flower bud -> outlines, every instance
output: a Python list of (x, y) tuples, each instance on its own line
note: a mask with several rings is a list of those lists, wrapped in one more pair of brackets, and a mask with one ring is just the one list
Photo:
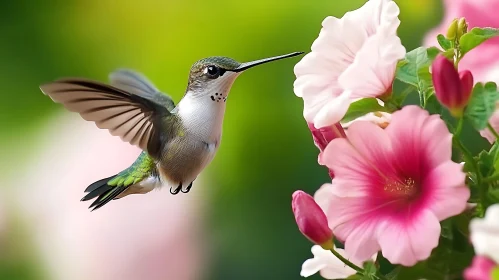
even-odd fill
[(459, 39), (462, 35), (467, 33), (468, 31), (468, 24), (465, 18), (463, 17), (459, 19), (457, 26), (457, 35)]
[(471, 266), (466, 269), (465, 270), (463, 275), (466, 280), (485, 280), (492, 279), (492, 270), (498, 266), (490, 259), (486, 257), (482, 256), (474, 256)]
[[(340, 123), (337, 123), (331, 126), (328, 126), (318, 129), (311, 123), (308, 123), (308, 126), (312, 134), (315, 146), (320, 150), (318, 161), (321, 165), (321, 157), (322, 153), (327, 146), (333, 139), (346, 137), (345, 131)], [(329, 175), (332, 180), (334, 177), (334, 173), (329, 168)]]
[(331, 229), (329, 228), (326, 216), (320, 207), (315, 201), (313, 197), (306, 193), (300, 190), (293, 192), (292, 199), (292, 208), (296, 222), (301, 233), (311, 241), (316, 244), (320, 245), (325, 249), (330, 249), (334, 246), (332, 241), (333, 235)]
[(456, 17), (450, 24), (447, 30), (446, 38), (449, 40), (453, 41), (454, 40), (457, 38), (458, 22), (458, 20)]
[(314, 143), (318, 149), (322, 152), (326, 147), (332, 140), (337, 138), (346, 137), (344, 130), (340, 123), (337, 123), (331, 126), (327, 126), (319, 129), (315, 128), (314, 123), (308, 123), (308, 126), (311, 132), (313, 137)]
[(460, 73), (458, 73), (452, 62), (443, 55), (439, 54), (434, 61), (431, 67), (432, 77), (436, 97), (441, 104), (450, 110), (451, 114), (455, 117), (459, 117), (462, 115), (463, 111), (470, 99), (473, 86), (473, 77), (470, 71), (465, 70)]

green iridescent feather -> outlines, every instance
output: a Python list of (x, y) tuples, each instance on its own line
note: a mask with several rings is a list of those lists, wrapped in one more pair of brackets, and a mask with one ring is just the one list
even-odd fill
[(145, 178), (149, 177), (151, 175), (151, 171), (155, 168), (153, 159), (146, 154), (148, 153), (142, 152), (134, 163), (128, 168), (124, 170), (119, 173), (112, 179), (106, 183), (110, 186), (129, 186), (139, 182)]

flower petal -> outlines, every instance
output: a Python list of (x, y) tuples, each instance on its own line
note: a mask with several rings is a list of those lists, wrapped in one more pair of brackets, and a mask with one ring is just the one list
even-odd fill
[[(308, 277), (320, 271), (321, 277), (328, 279), (336, 279), (345, 278), (356, 273), (354, 270), (344, 264), (329, 251), (324, 249), (317, 245), (312, 246), (312, 252), (315, 258), (306, 260), (302, 265), (302, 269), (300, 275), (303, 277)], [(335, 248), (336, 251), (345, 257), (348, 258), (345, 254), (344, 250)], [(357, 262), (353, 262), (359, 265), (362, 265)]]
[(330, 197), (333, 193), (333, 189), (331, 184), (324, 184), (314, 193), (314, 198), (317, 204), (320, 206), (324, 213), (327, 213), (329, 206), (330, 201)]
[(372, 170), (372, 165), (367, 164), (367, 163), (361, 155), (347, 140), (342, 138), (331, 141), (322, 154), (322, 162), (335, 173), (335, 177), (332, 182), (333, 186), (330, 191), (333, 194), (339, 197), (345, 197), (350, 196), (354, 197), (361, 196), (366, 196), (374, 174), (376, 176), (376, 172)]
[(488, 208), (484, 219), (480, 219), (476, 218), (470, 222), (470, 228), (471, 234), (470, 238), (472, 242), (475, 249), (476, 254), (486, 256), (499, 263), (499, 204), (496, 204), (489, 207)]
[(439, 221), (432, 212), (428, 210), (423, 210), (417, 217), (413, 217), (402, 223), (399, 220), (385, 221), (381, 224), (378, 234), (379, 242), (383, 256), (393, 264), (401, 264), (405, 266), (412, 266), (421, 260), (427, 259), (430, 256), (431, 252), (438, 244), (441, 229)]
[(345, 250), (348, 255), (360, 261), (365, 261), (371, 258), (380, 248), (376, 239), (376, 228), (380, 217), (376, 215), (376, 211), (371, 211), (374, 209), (366, 209), (366, 203), (367, 197), (341, 197), (332, 195), (329, 208), (326, 214), (329, 221), (329, 226), (333, 231), (334, 235), (340, 240), (345, 242)]
[(432, 190), (430, 197), (427, 202), (428, 206), (439, 220), (443, 220), (450, 217), (458, 214), (464, 211), (467, 205), (467, 201), (470, 196), (470, 191), (465, 185), (465, 174), (462, 170), (462, 165), (451, 161), (442, 164), (430, 172), (423, 183), (424, 186)]
[(350, 97), (351, 96), (350, 92), (344, 92), (335, 98), (331, 98), (318, 112), (313, 121), (314, 125), (318, 128), (321, 128), (327, 126), (332, 125), (340, 121), (345, 115), (349, 107), (351, 102)]
[[(398, 60), (404, 57), (406, 52), (399, 38), (395, 35), (388, 35), (384, 32), (369, 37), (362, 47), (357, 53), (355, 59), (351, 65), (339, 76), (338, 81), (340, 86), (353, 92), (352, 98), (363, 97), (375, 97), (380, 96), (387, 92), (391, 87), (395, 75), (395, 71)], [(360, 75), (363, 79), (358, 79)]]
[(391, 141), (386, 132), (378, 126), (366, 121), (360, 121), (352, 124), (348, 130), (348, 138), (347, 138), (356, 151), (362, 156), (366, 164), (370, 165), (372, 170), (375, 170), (385, 175), (392, 174), (394, 171), (391, 162)]
[(395, 154), (406, 156), (396, 157), (398, 166), (405, 166), (405, 169), (413, 170), (414, 174), (409, 175), (419, 178), (431, 169), (438, 166), (446, 161), (450, 160), (452, 152), (452, 136), (449, 132), (445, 124), (438, 115), (429, 116), (429, 113), (417, 106), (412, 105), (403, 107), (403, 109), (392, 114), (392, 121), (385, 131), (389, 134), (392, 141), (392, 146)]

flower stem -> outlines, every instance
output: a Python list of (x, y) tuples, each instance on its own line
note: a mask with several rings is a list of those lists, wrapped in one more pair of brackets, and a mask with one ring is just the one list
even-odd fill
[(464, 120), (464, 118), (462, 117), (460, 118), (459, 118), (456, 130), (455, 131), (454, 136), (455, 138), (459, 138), (460, 133), (461, 134), (463, 126)]
[(495, 129), (494, 129), (490, 123), (490, 121), (487, 125), (488, 130), (489, 129), (496, 139), (499, 139), (499, 135)]
[(359, 274), (364, 275), (364, 269), (354, 264), (337, 252), (333, 248), (329, 250), (333, 253), (334, 257), (335, 256), (345, 264), (359, 273)]
[(481, 204), (483, 205), (486, 199), (486, 194), (487, 184), (484, 184), (481, 172), (480, 171), (477, 162), (474, 160), (472, 155), (470, 151), (464, 147), (464, 146), (461, 142), (456, 136), (458, 134), (455, 134), (453, 138), (453, 142), (456, 148), (458, 148), (462, 154), (464, 158), (464, 161), (469, 164), (472, 170), (470, 170), (476, 174), (476, 185), (478, 186), (480, 203)]

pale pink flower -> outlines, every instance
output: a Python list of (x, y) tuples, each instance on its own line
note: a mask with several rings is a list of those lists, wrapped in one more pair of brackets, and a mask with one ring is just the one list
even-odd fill
[[(302, 266), (302, 269), (300, 275), (303, 277), (308, 277), (318, 272), (319, 272), (322, 277), (326, 279), (341, 279), (346, 278), (356, 273), (356, 271), (345, 264), (335, 256), (334, 256), (332, 252), (328, 250), (324, 250), (320, 245), (314, 245), (311, 250), (314, 257), (305, 261)], [(363, 262), (357, 259), (351, 258), (349, 256), (343, 249), (338, 249), (335, 247), (334, 249), (341, 255), (346, 258), (350, 261), (358, 266), (362, 267)], [(376, 255), (371, 257), (373, 261), (375, 259)]]
[(113, 175), (130, 165), (141, 151), (132, 146), (74, 115), (65, 114), (49, 122), (37, 140), (40, 144), (28, 165), (23, 168), (21, 174), (15, 175), (11, 184), (15, 186), (11, 195), (22, 213), (32, 237), (51, 279), (58, 280), (106, 280), (111, 279), (130, 280), (143, 279), (154, 280), (158, 279), (197, 280), (202, 274), (204, 248), (202, 234), (202, 212), (205, 204), (202, 198), (203, 182), (199, 180), (189, 194), (174, 196), (166, 189), (142, 195), (133, 195), (112, 202), (97, 211), (90, 212), (88, 203), (80, 201), (86, 187), (94, 181)]
[(315, 197), (319, 205), (328, 207), (326, 214), (333, 233), (338, 239), (344, 241), (347, 254), (360, 260), (367, 260), (376, 252), (380, 250), (391, 263), (412, 266), (418, 261), (428, 258), (433, 248), (437, 246), (441, 229), (439, 221), (458, 214), (465, 210), (470, 193), (465, 184), (465, 175), (462, 170), (462, 165), (451, 161), (452, 137), (443, 121), (436, 115), (431, 116), (424, 110), (416, 106), (407, 106), (392, 115), (392, 121), (385, 130), (369, 122), (356, 122), (348, 128), (347, 138), (333, 140), (324, 151), (323, 159), (326, 164), (336, 174), (331, 184), (327, 185), (320, 190), (322, 194), (330, 196), (327, 204)]
[[(428, 33), (424, 41), (425, 46), (439, 46), (436, 37), (439, 33), (445, 34), (448, 27), (452, 20), (456, 18), (465, 17), (469, 25), (469, 29), (476, 27), (490, 27), (499, 28), (499, 18), (496, 13), (499, 8), (499, 0), (444, 0), (445, 14), (443, 19), (440, 25)], [(488, 40), (470, 52), (466, 54), (459, 64), (459, 68), (470, 70), (473, 74), (474, 80), (478, 82), (487, 82), (491, 81), (499, 83), (499, 60), (493, 58), (499, 57), (499, 38), (494, 38)], [(499, 105), (489, 121), (495, 130), (499, 132)], [(488, 129), (484, 129), (479, 133), (491, 143), (495, 142), (495, 137)]]
[(319, 128), (339, 122), (345, 114), (352, 100), (365, 97), (377, 97), (391, 92), (397, 61), (405, 56), (405, 50), (396, 34), (400, 22), (398, 18), (399, 8), (396, 3), (390, 0), (370, 0), (358, 9), (347, 13), (340, 19), (330, 16), (323, 21), (321, 31), (311, 48), (312, 52), (306, 55), (295, 67), (295, 74), (297, 78), (294, 84), (295, 94), (304, 99), (304, 116), (307, 122), (313, 123)]
[(473, 219), (470, 223), (470, 238), (475, 250), (475, 254), (486, 256), (491, 259), (496, 263), (499, 263), (499, 203), (488, 207), (484, 219), (477, 218)]
[(488, 258), (483, 256), (474, 256), (472, 263), (470, 267), (466, 268), (463, 275), (465, 280), (492, 280), (492, 273), (493, 269), (497, 267), (496, 263)]

